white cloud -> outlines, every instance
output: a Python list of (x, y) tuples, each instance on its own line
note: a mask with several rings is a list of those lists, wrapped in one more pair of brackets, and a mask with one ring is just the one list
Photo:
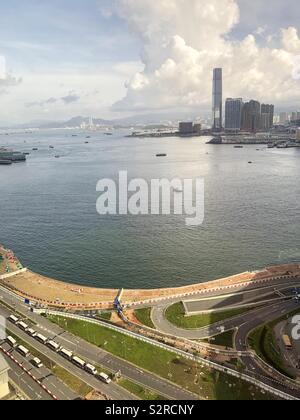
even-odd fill
[[(176, 107), (180, 108), (189, 106), (208, 107), (211, 101), (211, 80), (212, 68), (221, 65), (224, 69), (225, 96), (242, 96), (246, 98), (256, 98), (262, 101), (271, 101), (279, 105), (298, 103), (300, 93), (299, 79), (293, 77), (296, 57), (300, 54), (300, 40), (296, 28), (282, 29), (280, 34), (281, 44), (276, 48), (258, 45), (255, 35), (250, 34), (240, 41), (230, 41), (228, 36), (239, 20), (240, 14), (238, 5), (235, 0), (173, 0), (162, 0), (158, 2), (151, 0), (112, 0), (110, 8), (106, 12), (107, 16), (115, 14), (127, 21), (131, 32), (143, 42), (142, 58), (144, 69), (135, 73), (126, 85), (128, 94), (113, 106), (115, 110), (138, 110)], [(259, 28), (255, 33), (263, 36), (264, 28)]]
[(0, 93), (7, 93), (7, 91), (5, 88), (18, 85), (22, 82), (22, 78), (16, 78), (9, 73), (6, 68), (6, 61), (5, 57), (0, 55)]

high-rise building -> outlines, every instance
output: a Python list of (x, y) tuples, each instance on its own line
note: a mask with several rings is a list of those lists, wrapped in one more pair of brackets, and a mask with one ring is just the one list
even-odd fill
[(180, 135), (189, 135), (193, 134), (194, 127), (193, 122), (180, 122), (179, 125), (179, 131)]
[(297, 112), (293, 112), (291, 116), (291, 120), (292, 122), (296, 122), (296, 121), (300, 120), (300, 113), (298, 110)]
[(242, 98), (228, 98), (226, 99), (225, 110), (225, 129), (229, 131), (239, 131), (241, 128), (242, 120), (243, 102)]
[(268, 131), (269, 130), (273, 127), (274, 121), (274, 111), (275, 109), (274, 105), (266, 104), (262, 104), (261, 107), (261, 129), (264, 130)]
[(213, 125), (213, 129), (218, 131), (222, 130), (223, 124), (223, 73), (222, 68), (215, 68), (213, 71)]
[(291, 118), (291, 122), (298, 120), (297, 119), (297, 112), (292, 112)]
[(242, 130), (246, 131), (255, 132), (260, 130), (261, 126), (261, 106), (259, 102), (257, 101), (252, 100), (249, 102), (245, 103), (243, 107), (242, 118)]
[(288, 116), (287, 112), (281, 112), (279, 118), (279, 123), (282, 124), (286, 124), (288, 121)]

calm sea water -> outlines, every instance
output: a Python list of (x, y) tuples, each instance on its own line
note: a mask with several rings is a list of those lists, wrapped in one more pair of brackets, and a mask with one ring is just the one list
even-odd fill
[[(13, 249), (25, 265), (33, 270), (52, 277), (81, 284), (105, 287), (147, 288), (189, 284), (280, 263), (300, 261), (300, 215), (299, 211), (300, 183), (300, 149), (269, 150), (264, 147), (249, 146), (242, 149), (235, 149), (231, 146), (205, 145), (206, 139), (124, 139), (126, 132), (118, 131), (111, 137), (98, 133), (76, 133), (79, 137), (73, 137), (70, 131), (45, 131), (37, 133), (0, 136), (0, 144), (31, 153), (26, 163), (15, 164), (10, 167), (0, 166), (0, 242)], [(119, 170), (128, 170), (129, 177), (156, 178), (160, 177), (205, 178), (205, 223), (198, 227), (186, 227), (183, 216), (100, 217), (96, 211), (96, 183), (102, 177), (116, 178)], [(158, 153), (167, 153), (168, 157), (159, 159), (154, 156)], [(86, 135), (91, 135), (90, 143), (85, 145)], [(34, 146), (38, 151), (32, 152)], [(49, 145), (56, 147), (50, 150)]]

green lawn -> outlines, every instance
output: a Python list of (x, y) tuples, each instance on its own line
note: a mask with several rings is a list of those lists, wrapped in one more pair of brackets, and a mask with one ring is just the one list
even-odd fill
[(276, 325), (285, 320), (296, 315), (300, 315), (300, 310), (298, 309), (289, 314), (281, 317), (267, 324), (263, 325), (252, 331), (248, 338), (248, 341), (252, 349), (266, 362), (283, 374), (293, 379), (295, 379), (287, 370), (285, 366), (281, 352), (276, 340), (274, 329)]
[(158, 401), (162, 401), (167, 400), (167, 398), (157, 394), (155, 392), (148, 390), (141, 386), (130, 381), (126, 379), (122, 379), (117, 383), (121, 386), (126, 389), (134, 395), (141, 399), (141, 400)]
[(231, 330), (218, 335), (210, 339), (206, 340), (208, 343), (213, 344), (220, 346), (232, 348), (233, 346), (233, 338), (234, 332), (235, 331)]
[(155, 327), (153, 323), (151, 318), (151, 314), (152, 308), (146, 308), (142, 309), (136, 309), (134, 313), (136, 317), (140, 323), (151, 328), (155, 329)]
[(111, 320), (112, 312), (99, 312), (101, 313), (97, 314), (95, 318), (99, 319), (100, 320), (109, 321)]
[(269, 325), (265, 325), (258, 328), (252, 332), (249, 336), (248, 340), (250, 345), (257, 355), (261, 357), (263, 360), (283, 374), (293, 379), (295, 379), (285, 368), (282, 355), (281, 354), (280, 349), (277, 344), (275, 334), (273, 328)]
[(185, 316), (185, 312), (184, 307), (182, 301), (171, 306), (166, 310), (165, 315), (169, 322), (170, 322), (178, 327), (188, 329), (193, 329), (205, 327), (214, 323), (222, 321), (248, 312), (252, 309), (246, 308), (241, 309), (227, 310), (223, 312), (219, 312), (211, 313), (189, 316)]
[(79, 395), (83, 397), (86, 397), (93, 389), (88, 385), (77, 377), (72, 374), (60, 366), (55, 366), (52, 370), (53, 374), (59, 378), (60, 378), (62, 382), (74, 392)]
[[(182, 357), (177, 357), (174, 353), (157, 347), (99, 325), (92, 324), (85, 321), (75, 320), (54, 316), (47, 317), (65, 330), (90, 342), (121, 358), (126, 360), (141, 368), (156, 374), (161, 377), (167, 379), (192, 392), (198, 394), (200, 398), (214, 400), (231, 399), (235, 400), (268, 399), (272, 399), (272, 397), (264, 395), (250, 385), (224, 374), (205, 368)], [(135, 392), (144, 392), (134, 385)]]

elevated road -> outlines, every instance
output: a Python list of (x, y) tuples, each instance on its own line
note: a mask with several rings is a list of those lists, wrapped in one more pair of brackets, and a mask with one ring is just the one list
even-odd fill
[[(228, 331), (238, 327), (246, 322), (256, 314), (265, 313), (265, 307), (271, 308), (295, 295), (290, 292), (282, 297), (278, 297), (274, 290), (274, 287), (272, 287), (275, 298), (265, 302), (265, 305), (261, 307), (251, 309), (243, 314), (217, 323), (212, 324), (206, 327), (197, 329), (184, 329), (178, 327), (167, 320), (165, 314), (166, 309), (172, 304), (180, 302), (182, 300), (177, 300), (171, 303), (157, 305), (153, 307), (151, 317), (156, 328), (160, 331), (166, 334), (192, 340), (199, 340), (213, 337), (219, 334), (223, 331)], [(265, 298), (266, 288), (261, 288), (250, 291), (257, 296), (258, 304), (261, 304), (261, 297)], [(291, 290), (286, 284), (284, 289), (282, 285), (278, 285), (276, 290)], [(223, 295), (222, 298), (223, 304), (226, 305), (227, 297), (227, 295)], [(209, 298), (208, 302), (212, 302), (211, 296), (217, 296), (214, 291)], [(231, 307), (231, 309), (244, 307), (239, 305), (235, 307)], [(249, 290), (238, 293), (249, 293)], [(293, 286), (299, 282), (293, 283)], [(224, 310), (226, 310), (226, 306), (225, 306)]]

